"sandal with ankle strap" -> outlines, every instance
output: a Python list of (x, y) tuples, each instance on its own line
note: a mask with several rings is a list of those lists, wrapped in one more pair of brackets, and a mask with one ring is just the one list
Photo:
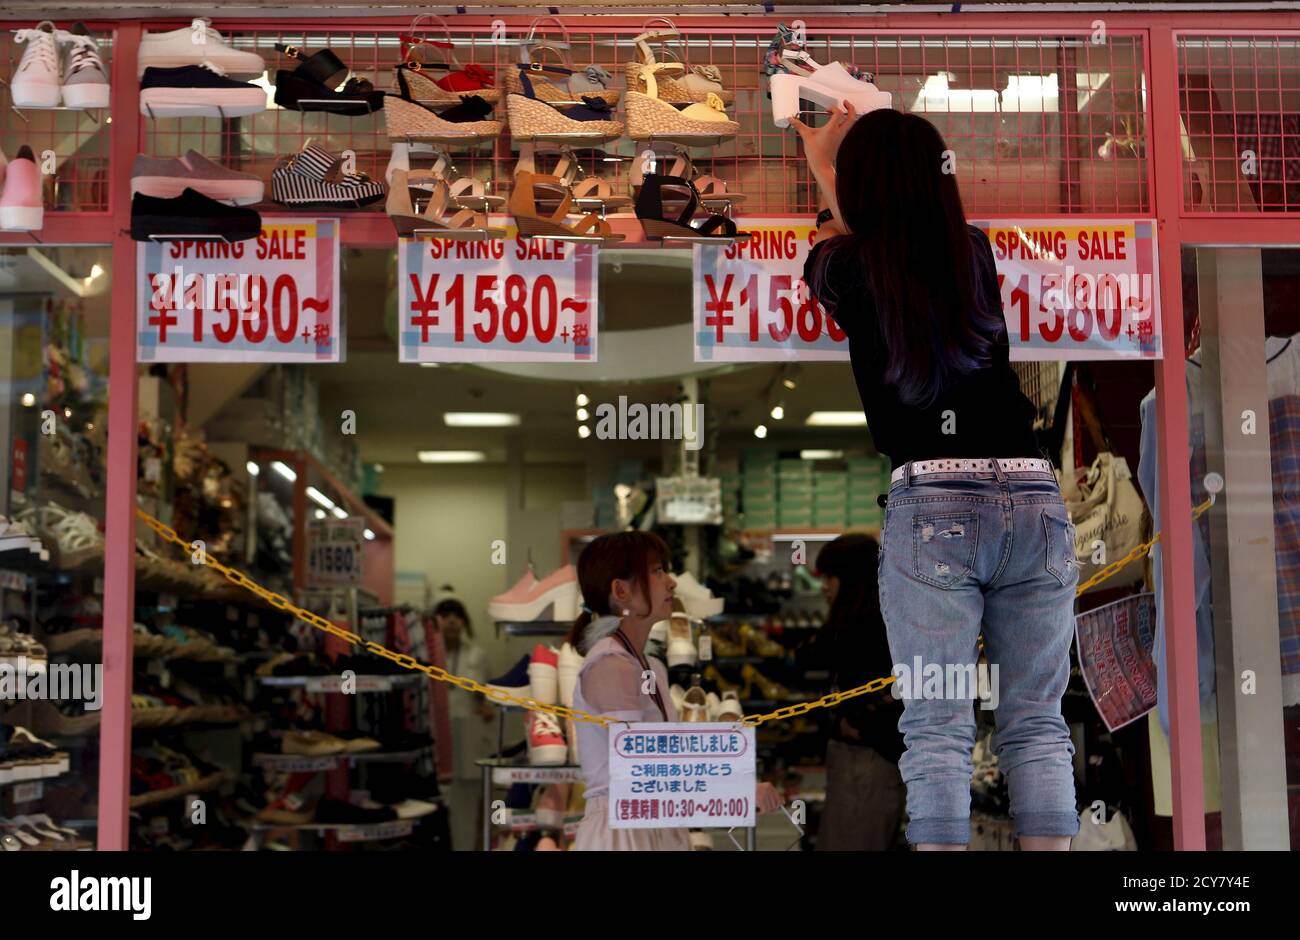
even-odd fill
[[(734, 220), (719, 214), (711, 214), (696, 227), (690, 224), (700, 204), (699, 192), (688, 178), (646, 174), (636, 200), (635, 211), (647, 237), (651, 239), (664, 239), (731, 242), (747, 240), (752, 236), (738, 231)], [(685, 206), (675, 218), (670, 218), (666, 203), (676, 203), (673, 199), (665, 200), (664, 189), (685, 191)]]
[[(468, 208), (456, 208), (452, 204), (449, 186), (445, 180), (426, 174), (395, 170), (386, 205), (386, 210), (400, 238), (427, 236), (457, 240), (501, 239), (507, 235), (504, 229), (490, 228), (485, 214)], [(432, 194), (423, 213), (417, 213), (412, 204), (410, 189), (412, 184), (432, 183)]]
[[(509, 206), (521, 237), (546, 237), (572, 241), (614, 243), (624, 241), (624, 235), (614, 234), (608, 222), (594, 213), (588, 213), (574, 225), (565, 221), (572, 203), (572, 197), (562, 178), (548, 174), (537, 174), (520, 170), (515, 177), (509, 200)], [(561, 193), (557, 208), (545, 216), (539, 210), (538, 187)]]

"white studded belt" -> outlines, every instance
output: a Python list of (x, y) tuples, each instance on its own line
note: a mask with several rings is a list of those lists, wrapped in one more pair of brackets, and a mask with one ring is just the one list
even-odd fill
[[(910, 463), (912, 478), (935, 474), (993, 472), (995, 460), (986, 458), (974, 458), (970, 459), (946, 459), (915, 461)], [(1052, 464), (1047, 459), (1029, 458), (1002, 458), (995, 461), (1005, 474), (1036, 473), (1054, 474)], [(891, 476), (891, 482), (899, 482), (904, 480), (906, 473), (906, 465), (894, 470)]]

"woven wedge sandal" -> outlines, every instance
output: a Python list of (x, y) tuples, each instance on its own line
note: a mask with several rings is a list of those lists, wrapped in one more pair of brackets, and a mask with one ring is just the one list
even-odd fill
[[(571, 225), (565, 221), (571, 206), (572, 199), (563, 181), (557, 176), (520, 171), (516, 174), (509, 200), (509, 210), (515, 219), (520, 235), (526, 237), (549, 237), (569, 240), (614, 243), (623, 241), (625, 236), (614, 234), (608, 222), (594, 213), (589, 213), (576, 223)], [(538, 208), (537, 188), (542, 188), (563, 193), (555, 210), (543, 215)]]
[(507, 104), (510, 132), (513, 139), (522, 141), (542, 139), (571, 140), (589, 143), (611, 141), (623, 135), (623, 122), (614, 119), (611, 111), (609, 119), (585, 120), (576, 119), (542, 101), (519, 94), (507, 94)]
[(390, 95), (383, 110), (388, 135), (391, 140), (422, 140), (452, 143), (461, 143), (488, 140), (499, 135), (503, 127), (502, 121), (488, 119), (459, 122), (449, 121), (418, 104)]
[(739, 124), (727, 117), (724, 105), (718, 96), (712, 95), (706, 103), (694, 103), (681, 112), (674, 106), (651, 95), (632, 91), (628, 93), (625, 103), (628, 136), (634, 140), (669, 139), (673, 140), (692, 139), (726, 140), (735, 137), (739, 131)]

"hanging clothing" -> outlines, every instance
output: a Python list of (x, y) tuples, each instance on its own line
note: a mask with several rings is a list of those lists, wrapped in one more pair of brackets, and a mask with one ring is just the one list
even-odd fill
[[(1266, 339), (1265, 350), (1269, 382), (1269, 421), (1283, 706), (1300, 704), (1300, 336)], [(1199, 687), (1203, 722), (1216, 721), (1214, 632), (1212, 615), (1208, 517), (1204, 516), (1193, 527), (1193, 563)], [(1186, 374), (1189, 418), (1189, 460), (1193, 506), (1209, 497), (1203, 486), (1207, 470), (1205, 443), (1203, 374), (1199, 349), (1189, 360)], [(1141, 402), (1142, 431), (1138, 477), (1152, 517), (1154, 531), (1161, 531), (1155, 396), (1154, 389)], [(1162, 576), (1155, 579), (1157, 620), (1153, 654), (1158, 674), (1157, 695), (1161, 728), (1168, 734), (1168, 672), (1165, 665), (1165, 626)], [(1161, 545), (1152, 549), (1154, 571), (1161, 571)]]

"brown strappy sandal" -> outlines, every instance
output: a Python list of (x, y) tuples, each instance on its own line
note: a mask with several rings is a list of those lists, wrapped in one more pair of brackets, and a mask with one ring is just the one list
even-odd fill
[[(608, 222), (594, 213), (589, 213), (572, 226), (565, 221), (572, 203), (572, 197), (563, 180), (554, 175), (533, 173), (522, 170), (516, 173), (509, 199), (509, 208), (516, 221), (520, 235), (524, 237), (548, 237), (563, 240), (587, 242), (614, 243), (623, 241), (626, 236), (614, 234)], [(542, 215), (538, 208), (537, 187), (562, 192), (558, 207), (546, 216)]]

